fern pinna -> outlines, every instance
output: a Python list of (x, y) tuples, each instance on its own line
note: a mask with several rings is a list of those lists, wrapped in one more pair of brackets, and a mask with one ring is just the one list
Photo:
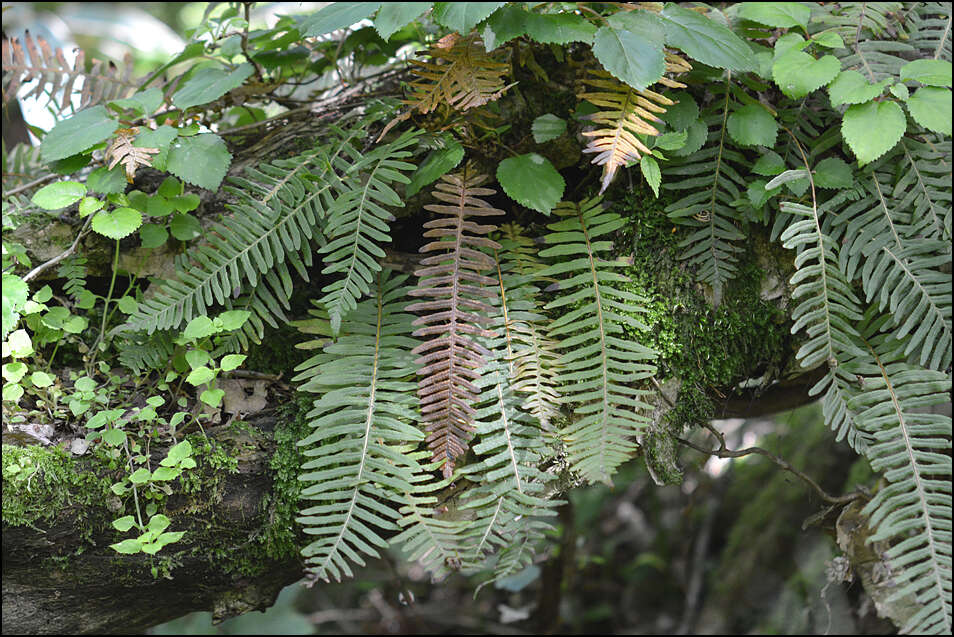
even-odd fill
[(410, 292), (411, 296), (430, 297), (434, 300), (413, 303), (407, 310), (425, 314), (413, 322), (418, 327), (413, 336), (429, 338), (412, 351), (419, 356), (416, 362), (421, 365), (419, 387), (422, 418), (429, 433), (427, 441), (435, 460), (442, 461), (445, 478), (453, 473), (456, 458), (464, 454), (474, 428), (473, 401), (478, 391), (474, 383), (490, 352), (476, 338), (495, 336), (494, 332), (484, 328), (494, 308), (486, 302), (495, 296), (493, 279), (480, 273), (493, 267), (493, 260), (479, 249), (499, 249), (501, 245), (485, 236), (495, 230), (497, 226), (479, 224), (466, 218), (503, 215), (503, 211), (492, 207), (479, 197), (496, 194), (494, 190), (478, 187), (487, 180), (486, 176), (465, 172), (442, 177), (433, 194), (442, 204), (428, 204), (425, 209), (445, 216), (425, 223), (424, 237), (439, 239), (422, 246), (421, 252), (441, 252), (421, 259), (422, 267), (414, 273), (420, 278), (418, 287)]
[(374, 296), (359, 303), (343, 324), (339, 338), (296, 368), (300, 373), (293, 380), (304, 381), (300, 390), (321, 394), (306, 417), (314, 432), (299, 442), (306, 457), (299, 479), (305, 483), (300, 497), (311, 504), (302, 510), (298, 519), (307, 534), (315, 537), (303, 550), (310, 574), (326, 581), (352, 575), (351, 563), (364, 564), (362, 556), (379, 557), (378, 551), (389, 545), (381, 534), (399, 530), (397, 510), (422, 474), (412, 447), (424, 437), (411, 423), (416, 417), (412, 383), (406, 380), (416, 369), (409, 353), (415, 342), (410, 336), (412, 316), (402, 311), (407, 276), (392, 277), (387, 269), (378, 274)]
[(636, 452), (635, 434), (650, 422), (640, 411), (652, 408), (640, 399), (649, 392), (636, 388), (636, 382), (654, 375), (656, 368), (650, 363), (658, 356), (653, 350), (623, 335), (625, 325), (641, 332), (649, 328), (630, 315), (644, 311), (641, 297), (618, 288), (629, 279), (614, 270), (629, 266), (625, 259), (608, 260), (599, 256), (614, 249), (612, 241), (604, 239), (626, 223), (618, 214), (603, 212), (600, 197), (577, 203), (561, 202), (553, 212), (563, 220), (547, 225), (551, 232), (545, 238), (553, 246), (540, 252), (540, 257), (564, 257), (561, 261), (542, 271), (539, 275), (559, 277), (561, 282), (550, 287), (559, 290), (558, 298), (547, 305), (546, 309), (564, 308), (562, 315), (550, 324), (549, 336), (560, 339), (562, 369), (557, 376), (564, 389), (564, 402), (574, 405), (575, 420), (562, 431), (572, 467), (588, 480), (608, 483), (616, 468)]

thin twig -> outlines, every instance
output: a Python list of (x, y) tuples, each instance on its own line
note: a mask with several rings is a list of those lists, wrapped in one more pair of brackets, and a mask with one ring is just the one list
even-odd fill
[(736, 458), (754, 454), (761, 455), (769, 459), (784, 470), (788, 471), (808, 484), (826, 503), (834, 505), (846, 504), (865, 497), (862, 493), (856, 491), (842, 496), (833, 496), (829, 494), (807, 475), (794, 467), (786, 461), (760, 447), (751, 447), (739, 450), (731, 450), (726, 447), (724, 435), (708, 423), (702, 425), (719, 440), (719, 448), (715, 450), (706, 449), (686, 440), (677, 437), (676, 440), (682, 444), (702, 453), (722, 458)]
[(12, 196), (31, 189), (48, 181), (55, 179), (60, 175), (53, 173), (45, 176), (23, 185), (5, 191), (3, 196), (6, 197)]
[(53, 266), (73, 254), (82, 238), (87, 234), (93, 215), (89, 215), (83, 227), (70, 247), (64, 252), (50, 260), (38, 266), (25, 275), (22, 279), (25, 283), (34, 278), (47, 269)]

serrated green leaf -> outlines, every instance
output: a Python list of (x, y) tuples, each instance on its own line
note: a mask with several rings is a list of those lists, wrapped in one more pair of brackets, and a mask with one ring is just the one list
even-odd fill
[(374, 26), (378, 33), (384, 40), (388, 40), (390, 36), (422, 15), (432, 6), (434, 2), (387, 2), (381, 4), (373, 21)]
[(169, 234), (164, 225), (160, 224), (146, 223), (140, 229), (141, 244), (143, 248), (156, 248), (165, 244), (168, 238)]
[(188, 339), (193, 339), (197, 340), (211, 335), (217, 332), (212, 320), (208, 316), (201, 315), (191, 319), (183, 332), (183, 336)]
[(744, 2), (739, 4), (738, 17), (774, 27), (785, 28), (800, 26), (806, 30), (811, 11), (809, 7), (795, 2)]
[(171, 144), (167, 164), (167, 170), (185, 182), (213, 191), (217, 190), (231, 163), (232, 158), (224, 141), (217, 135), (210, 133), (204, 133), (189, 137), (181, 137)]
[(948, 136), (952, 135), (952, 118), (951, 93), (949, 89), (928, 86), (919, 88), (906, 102), (909, 112), (917, 123), (928, 129)]
[(201, 226), (196, 218), (188, 214), (176, 213), (172, 217), (169, 223), (169, 231), (175, 238), (181, 241), (191, 241), (201, 235)]
[(102, 166), (92, 171), (87, 179), (86, 184), (89, 191), (104, 194), (120, 194), (125, 192), (127, 186), (127, 182), (125, 176), (125, 168), (121, 165), (117, 165), (110, 171), (106, 166)]
[(20, 311), (27, 301), (29, 290), (28, 286), (19, 276), (3, 273), (2, 278), (2, 290), (0, 290), (0, 297), (2, 297), (2, 315), (0, 315), (0, 329), (3, 340), (17, 324)]
[(669, 97), (675, 100), (676, 104), (668, 107), (665, 112), (659, 115), (669, 126), (674, 131), (686, 130), (698, 119), (699, 113), (699, 108), (696, 102), (692, 96), (685, 92), (681, 92), (674, 96), (670, 95)]
[(221, 389), (210, 389), (202, 392), (200, 396), (200, 401), (216, 409), (220, 405), (225, 392)]
[(881, 95), (885, 86), (891, 81), (885, 80), (876, 84), (869, 84), (866, 78), (859, 71), (847, 70), (839, 73), (837, 77), (827, 86), (832, 105), (836, 106), (844, 104), (858, 104), (870, 101)]
[(697, 120), (686, 129), (687, 135), (687, 139), (685, 144), (682, 148), (671, 151), (671, 154), (678, 157), (683, 157), (691, 155), (701, 149), (705, 142), (708, 134), (708, 130), (704, 122)]
[(814, 181), (816, 186), (828, 189), (841, 189), (850, 187), (854, 183), (854, 179), (851, 168), (847, 163), (840, 159), (832, 157), (833, 158), (827, 158), (818, 163), (814, 172)]
[(383, 4), (380, 2), (334, 2), (307, 16), (301, 17), (298, 27), (299, 31), (306, 37), (318, 37), (350, 26), (372, 15)]
[(136, 209), (125, 207), (121, 207), (110, 211), (99, 211), (92, 219), (91, 228), (96, 232), (108, 238), (119, 240), (127, 236), (139, 228), (142, 224), (142, 214)]
[(112, 446), (117, 447), (123, 444), (127, 437), (124, 430), (116, 428), (108, 428), (102, 432), (102, 440)]
[(845, 48), (844, 42), (841, 36), (835, 31), (825, 31), (811, 35), (811, 41), (818, 45), (834, 49)]
[(58, 210), (67, 207), (80, 200), (85, 195), (87, 190), (85, 185), (78, 182), (68, 181), (64, 181), (47, 185), (37, 191), (31, 199), (31, 202), (40, 207), (47, 210)]
[(190, 350), (186, 352), (184, 356), (187, 363), (192, 370), (206, 365), (211, 360), (211, 356), (207, 351), (199, 349), (200, 350)]
[(190, 385), (197, 386), (206, 383), (215, 378), (216, 374), (212, 369), (201, 365), (200, 367), (193, 369), (185, 379)]
[(658, 80), (665, 70), (665, 60), (663, 48), (664, 32), (660, 20), (653, 14), (643, 11), (616, 14), (607, 19), (607, 25), (599, 28), (596, 33), (592, 49), (594, 54), (604, 68), (618, 79), (638, 90), (643, 90)]
[(640, 168), (643, 175), (654, 192), (657, 199), (659, 195), (659, 189), (662, 178), (660, 168), (654, 157), (645, 154), (640, 160)]
[(105, 204), (103, 201), (93, 197), (84, 197), (80, 202), (78, 209), (80, 218), (84, 218), (97, 211), (103, 208)]
[(665, 133), (657, 137), (655, 143), (654, 148), (668, 151), (680, 149), (685, 146), (688, 139), (688, 132), (685, 130)]
[(536, 143), (543, 143), (557, 138), (564, 134), (566, 130), (566, 121), (552, 114), (548, 113), (536, 118), (532, 124), (532, 134)]
[(139, 115), (152, 115), (162, 102), (163, 96), (162, 91), (156, 87), (152, 87), (138, 92), (132, 96), (128, 98), (110, 101), (109, 106), (121, 109), (132, 109)]
[(184, 109), (214, 101), (228, 92), (242, 85), (245, 80), (254, 73), (254, 67), (248, 62), (241, 64), (233, 70), (229, 71), (219, 68), (203, 68), (194, 73), (172, 96), (172, 102), (179, 109)]
[(860, 165), (866, 164), (880, 157), (896, 145), (903, 135), (906, 125), (906, 119), (900, 106), (894, 101), (883, 101), (849, 106), (842, 119), (842, 136), (858, 159)]
[(411, 197), (423, 188), (457, 166), (464, 157), (464, 149), (458, 141), (452, 140), (443, 148), (433, 150), (410, 177), (410, 182), (406, 187), (406, 196)]
[(788, 52), (776, 59), (773, 65), (773, 79), (785, 95), (793, 99), (798, 99), (804, 97), (813, 91), (831, 82), (838, 75), (842, 65), (837, 58), (831, 55), (826, 55), (816, 59), (803, 51), (794, 50)]
[(526, 35), (537, 42), (548, 44), (567, 44), (571, 42), (583, 42), (590, 45), (597, 30), (594, 25), (581, 16), (573, 13), (542, 14), (529, 11), (517, 5), (511, 4), (496, 11), (487, 20), (480, 32), (486, 48), (490, 51), (515, 38)]
[(432, 17), (438, 24), (454, 30), (463, 35), (467, 34), (480, 22), (490, 16), (493, 12), (508, 3), (504, 2), (436, 2), (432, 11)]
[(502, 160), (498, 166), (496, 177), (507, 195), (522, 205), (548, 215), (555, 205), (561, 200), (565, 187), (565, 180), (547, 159), (535, 153), (530, 153)]
[(664, 23), (666, 44), (680, 49), (692, 58), (710, 66), (742, 72), (757, 70), (754, 57), (748, 44), (726, 27), (695, 12), (681, 7), (673, 3), (667, 3), (661, 14)]
[(147, 482), (151, 479), (152, 475), (148, 469), (144, 468), (139, 468), (132, 474), (129, 477), (130, 482), (134, 484), (143, 484)]
[(34, 371), (30, 377), (30, 382), (36, 387), (42, 388), (51, 386), (54, 381), (54, 377), (47, 373), (42, 371)]
[(246, 355), (229, 354), (223, 357), (220, 362), (220, 366), (223, 371), (230, 371), (235, 369), (241, 365), (246, 358)]
[(759, 157), (752, 169), (753, 173), (765, 176), (774, 176), (779, 174), (784, 171), (786, 167), (784, 161), (780, 155), (770, 150)]
[(44, 162), (50, 162), (75, 155), (88, 149), (92, 146), (109, 138), (119, 126), (116, 120), (110, 117), (105, 106), (100, 105), (85, 109), (65, 120), (58, 122), (50, 132), (46, 134), (41, 145), (41, 157)]
[(929, 86), (944, 87), (952, 88), (952, 65), (950, 61), (931, 59), (923, 59), (910, 62), (900, 68), (900, 79), (904, 81), (913, 80)]
[(769, 112), (764, 108), (758, 105), (746, 105), (734, 112), (728, 117), (727, 128), (730, 135), (737, 143), (743, 146), (765, 146), (770, 148), (774, 146), (778, 131), (778, 124)]

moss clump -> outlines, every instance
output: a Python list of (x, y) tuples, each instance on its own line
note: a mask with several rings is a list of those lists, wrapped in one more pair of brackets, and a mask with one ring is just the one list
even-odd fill
[(5, 526), (33, 526), (40, 522), (50, 522), (62, 514), (64, 509), (69, 508), (86, 517), (106, 514), (104, 505), (112, 496), (109, 488), (111, 483), (108, 478), (98, 477), (95, 472), (82, 470), (66, 451), (58, 447), (47, 448), (34, 445), (22, 447), (10, 445), (2, 445), (2, 472), (3, 488), (2, 519)]

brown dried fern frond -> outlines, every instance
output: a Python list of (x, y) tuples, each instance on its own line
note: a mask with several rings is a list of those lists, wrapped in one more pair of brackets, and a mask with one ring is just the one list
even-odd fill
[(109, 162), (108, 169), (111, 170), (120, 163), (124, 166), (127, 182), (132, 183), (135, 177), (137, 168), (141, 166), (151, 166), (151, 155), (159, 152), (159, 148), (134, 147), (133, 143), (138, 132), (138, 128), (123, 128), (118, 130), (115, 137), (106, 150), (105, 157)]
[(605, 71), (591, 69), (588, 77), (582, 81), (586, 85), (577, 96), (580, 100), (587, 100), (602, 110), (586, 117), (598, 125), (596, 129), (581, 132), (591, 139), (582, 152), (598, 154), (591, 162), (604, 168), (600, 195), (604, 192), (614, 177), (618, 168), (640, 160), (642, 155), (650, 153), (650, 149), (638, 138), (637, 134), (657, 136), (660, 131), (649, 122), (661, 121), (657, 114), (665, 112), (665, 107), (676, 103), (664, 96), (648, 89), (637, 90), (619, 81)]
[(419, 328), (412, 334), (429, 339), (412, 350), (421, 366), (418, 392), (423, 420), (428, 434), (426, 439), (434, 461), (445, 461), (442, 470), (446, 478), (452, 475), (456, 459), (465, 453), (474, 430), (475, 404), (479, 391), (474, 383), (490, 353), (475, 337), (495, 337), (496, 333), (485, 328), (495, 308), (487, 302), (496, 298), (493, 279), (480, 273), (494, 267), (494, 260), (480, 249), (500, 249), (501, 245), (485, 236), (497, 229), (495, 225), (475, 223), (467, 218), (501, 215), (503, 211), (492, 207), (481, 198), (495, 193), (493, 189), (479, 187), (488, 177), (473, 174), (466, 169), (461, 173), (442, 177), (433, 194), (442, 204), (429, 204), (424, 208), (441, 216), (424, 224), (426, 237), (435, 239), (419, 249), (423, 253), (436, 253), (421, 260), (422, 267), (415, 272), (419, 279), (418, 287), (410, 292), (411, 296), (431, 298), (408, 306), (408, 311), (424, 313), (412, 323)]
[(424, 114), (434, 111), (442, 102), (459, 111), (471, 109), (496, 100), (515, 83), (505, 84), (505, 77), (510, 70), (509, 64), (494, 60), (486, 51), (479, 38), (475, 36), (463, 38), (455, 33), (443, 38), (426, 52), (427, 60), (411, 60), (412, 72), (419, 78), (410, 82), (411, 96), (405, 103)]
[(65, 111), (72, 106), (72, 97), (75, 91), (80, 91), (79, 109), (116, 99), (127, 97), (139, 88), (140, 81), (132, 77), (133, 59), (127, 54), (121, 68), (110, 62), (94, 61), (87, 71), (83, 50), (76, 49), (76, 59), (71, 67), (60, 48), (53, 49), (44, 38), (32, 36), (26, 31), (22, 42), (16, 38), (4, 38), (2, 43), (3, 101), (7, 102), (16, 97), (19, 87), (36, 79), (37, 84), (25, 97), (41, 97), (45, 94), (49, 96), (50, 102), (56, 104), (57, 95), (61, 94), (58, 106), (59, 112)]

